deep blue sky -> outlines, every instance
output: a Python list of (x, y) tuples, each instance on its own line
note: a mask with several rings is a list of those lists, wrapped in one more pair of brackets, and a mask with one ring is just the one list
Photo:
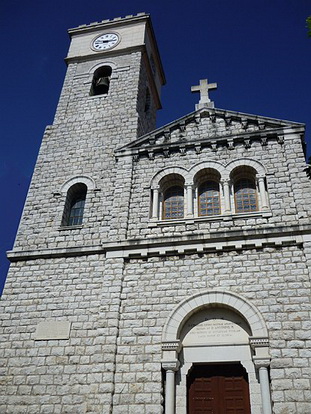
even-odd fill
[(198, 84), (199, 79), (208, 78), (210, 82), (218, 82), (218, 90), (210, 93), (216, 107), (306, 123), (307, 129), (308, 153), (311, 154), (311, 121), (310, 117), (311, 101), (311, 38), (307, 37), (305, 20), (311, 13), (311, 0), (194, 0), (190, 1), (164, 0), (149, 1), (133, 0), (106, 1), (56, 0), (2, 0), (0, 4), (0, 38), (2, 63), (0, 67), (1, 79), (1, 132), (0, 175), (2, 190), (2, 199), (0, 205), (0, 288), (9, 267), (4, 252), (12, 248), (15, 235), (45, 126), (52, 123), (66, 68), (64, 61), (69, 44), (67, 29), (78, 25), (145, 11), (151, 14), (161, 56), (168, 84), (163, 88), (163, 108), (158, 115), (158, 127), (194, 110), (199, 95), (190, 93), (190, 86)]

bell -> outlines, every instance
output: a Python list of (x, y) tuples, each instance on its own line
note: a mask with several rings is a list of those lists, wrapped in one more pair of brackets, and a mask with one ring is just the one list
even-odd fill
[(101, 77), (95, 81), (94, 90), (95, 88), (95, 93), (96, 95), (103, 94), (107, 94), (109, 89), (110, 81), (109, 77)]

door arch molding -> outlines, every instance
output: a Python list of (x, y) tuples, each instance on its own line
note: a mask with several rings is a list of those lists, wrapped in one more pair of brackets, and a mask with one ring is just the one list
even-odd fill
[(268, 332), (263, 318), (257, 308), (244, 298), (235, 293), (222, 290), (210, 290), (198, 293), (186, 299), (176, 306), (169, 316), (163, 330), (162, 339), (162, 343), (179, 340), (179, 336), (182, 328), (185, 322), (189, 317), (203, 308), (214, 305), (230, 308), (241, 315), (249, 325), (251, 329), (253, 338), (254, 337), (268, 338)]

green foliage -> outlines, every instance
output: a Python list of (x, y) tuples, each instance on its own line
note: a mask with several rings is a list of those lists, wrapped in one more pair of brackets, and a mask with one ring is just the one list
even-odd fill
[(308, 36), (311, 37), (311, 16), (309, 16), (306, 21), (308, 30)]

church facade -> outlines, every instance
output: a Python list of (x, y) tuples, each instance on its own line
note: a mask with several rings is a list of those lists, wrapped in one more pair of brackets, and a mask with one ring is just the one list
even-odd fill
[(309, 414), (311, 410), (310, 381), (311, 375), (310, 290), (311, 248), (311, 183), (306, 176), (303, 149), (304, 124), (216, 109), (208, 96), (208, 90), (216, 86), (204, 80), (192, 91), (199, 91), (200, 99), (195, 111), (156, 130), (156, 112), (161, 106), (161, 87), (166, 81), (149, 15), (141, 14), (79, 26), (69, 30), (71, 42), (66, 60), (68, 68), (53, 125), (46, 128), (13, 250), (7, 253), (11, 264), (1, 303), (1, 413), (140, 414), (295, 414)]

